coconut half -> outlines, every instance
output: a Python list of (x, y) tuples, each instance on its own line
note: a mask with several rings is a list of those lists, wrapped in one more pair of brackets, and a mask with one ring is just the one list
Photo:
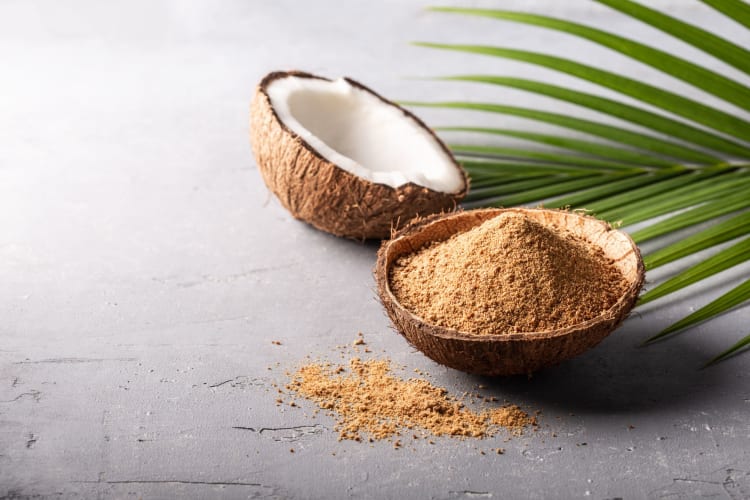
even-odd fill
[(382, 239), (390, 237), (392, 229), (404, 225), (414, 217), (453, 210), (469, 189), (467, 176), (442, 142), (424, 123), (411, 113), (350, 78), (330, 80), (302, 72), (273, 72), (260, 82), (251, 106), (251, 140), (254, 155), (265, 183), (293, 216), (331, 234), (359, 239)]
[[(644, 280), (644, 265), (638, 248), (627, 234), (614, 229), (606, 222), (573, 212), (539, 209), (511, 208), (507, 209), (481, 209), (429, 217), (408, 226), (390, 240), (382, 243), (374, 271), (382, 304), (396, 328), (411, 344), (438, 363), (467, 372), (484, 375), (501, 375), (526, 374), (575, 356), (595, 346), (621, 324), (635, 304)], [(467, 231), (494, 217), (509, 211), (520, 213), (548, 227), (555, 227), (569, 231), (601, 249), (604, 255), (617, 266), (627, 283), (626, 291), (611, 307), (590, 320), (568, 327), (547, 331), (485, 335), (465, 332), (430, 324), (404, 307), (391, 292), (390, 275), (393, 264), (400, 256), (412, 253), (431, 243), (447, 240), (453, 235)]]

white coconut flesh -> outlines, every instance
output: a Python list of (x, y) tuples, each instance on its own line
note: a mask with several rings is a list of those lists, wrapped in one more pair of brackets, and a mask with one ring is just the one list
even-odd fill
[(450, 156), (432, 134), (400, 109), (357, 87), (342, 78), (332, 81), (310, 78), (290, 76), (274, 80), (265, 88), (278, 119), (331, 163), (365, 180), (396, 188), (410, 182), (439, 192), (458, 193), (464, 189), (464, 179)]

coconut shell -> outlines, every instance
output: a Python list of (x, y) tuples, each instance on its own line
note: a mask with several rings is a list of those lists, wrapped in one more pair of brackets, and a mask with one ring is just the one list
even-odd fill
[[(382, 243), (374, 272), (382, 304), (396, 328), (411, 344), (438, 363), (470, 373), (493, 376), (500, 375), (527, 374), (573, 357), (595, 346), (620, 325), (635, 304), (644, 280), (644, 266), (639, 250), (628, 234), (614, 229), (606, 222), (574, 212), (540, 209), (511, 208), (507, 209), (480, 209), (427, 218), (407, 226), (391, 240)], [(628, 282), (628, 288), (614, 305), (589, 321), (561, 329), (538, 332), (479, 335), (429, 324), (402, 306), (391, 292), (389, 278), (392, 266), (398, 257), (415, 252), (428, 243), (445, 240), (458, 233), (466, 231), (499, 214), (510, 211), (521, 213), (544, 225), (566, 229), (601, 248), (605, 256), (611, 259)]]
[[(382, 239), (390, 237), (392, 230), (403, 225), (416, 216), (454, 210), (468, 190), (468, 179), (464, 170), (453, 160), (464, 179), (464, 187), (459, 193), (444, 193), (411, 183), (396, 188), (368, 181), (341, 168), (322, 157), (314, 148), (285, 126), (278, 117), (266, 92), (267, 86), (276, 79), (289, 77), (326, 79), (302, 72), (276, 72), (268, 75), (259, 83), (251, 107), (251, 140), (253, 152), (265, 183), (294, 217), (309, 223), (317, 228), (335, 235), (357, 239)], [(372, 94), (384, 102), (401, 110), (403, 114), (427, 130), (451, 159), (451, 155), (445, 146), (427, 126), (413, 114), (380, 96), (368, 88), (348, 78), (350, 84)]]

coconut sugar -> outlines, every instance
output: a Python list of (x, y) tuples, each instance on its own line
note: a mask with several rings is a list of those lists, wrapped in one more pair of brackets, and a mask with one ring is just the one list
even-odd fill
[(594, 318), (614, 305), (627, 289), (627, 282), (614, 263), (606, 258), (601, 250), (585, 240), (564, 229), (546, 226), (520, 213), (506, 212), (447, 240), (432, 243), (416, 252), (402, 256), (394, 264), (389, 279), (391, 291), (404, 307), (431, 324), (460, 331), (484, 335), (547, 331), (572, 326)]
[[(374, 440), (393, 438), (408, 430), (415, 437), (439, 436), (470, 437), (480, 438), (492, 436), (502, 428), (518, 434), (527, 426), (536, 425), (536, 417), (531, 416), (516, 406), (504, 406), (478, 412), (466, 407), (462, 401), (448, 394), (446, 389), (432, 385), (428, 380), (414, 378), (405, 380), (393, 376), (389, 360), (364, 360), (352, 358), (347, 368), (335, 367), (328, 363), (312, 363), (304, 366), (291, 376), (287, 389), (318, 404), (321, 409), (329, 410), (339, 418), (337, 428), (341, 439), (361, 440), (365, 437)], [(393, 445), (399, 447), (400, 441)]]

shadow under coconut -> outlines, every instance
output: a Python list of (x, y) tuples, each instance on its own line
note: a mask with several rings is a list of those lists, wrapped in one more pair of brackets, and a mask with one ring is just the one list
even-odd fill
[(700, 369), (707, 359), (706, 351), (692, 339), (682, 336), (641, 348), (637, 344), (648, 336), (631, 320), (630, 324), (611, 335), (598, 346), (579, 356), (535, 373), (531, 377), (519, 376), (493, 378), (474, 376), (476, 380), (487, 388), (483, 392), (504, 398), (528, 401), (530, 405), (538, 404), (540, 409), (555, 408), (562, 412), (595, 413), (648, 412), (683, 406), (698, 399), (710, 399), (714, 389), (721, 384), (726, 375), (723, 369)]

